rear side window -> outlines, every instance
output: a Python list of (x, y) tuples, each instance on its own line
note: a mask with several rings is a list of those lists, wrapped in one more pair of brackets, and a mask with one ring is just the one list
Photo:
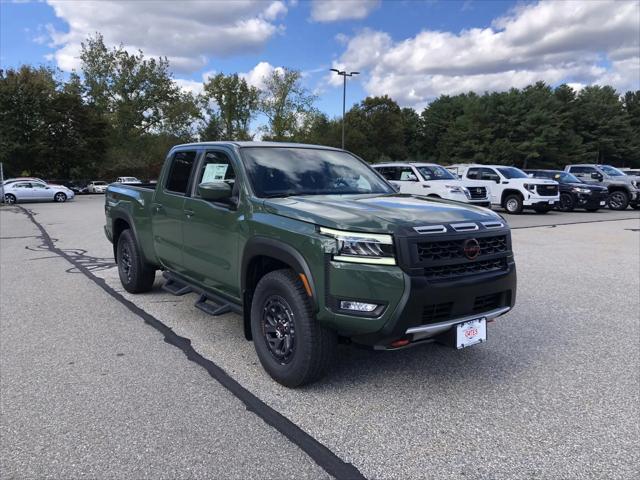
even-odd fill
[(584, 174), (595, 173), (596, 169), (593, 167), (570, 167), (569, 171), (572, 173), (576, 174)]
[(417, 178), (410, 166), (390, 166), (385, 167), (376, 167), (376, 169), (385, 179), (395, 181), (417, 181)]
[(479, 179), (479, 175), (480, 169), (478, 168), (469, 168), (469, 170), (467, 172), (466, 177), (470, 179)]
[(165, 186), (166, 190), (180, 194), (186, 194), (191, 173), (196, 157), (197, 152), (193, 151), (181, 151), (175, 153), (171, 161), (170, 169)]

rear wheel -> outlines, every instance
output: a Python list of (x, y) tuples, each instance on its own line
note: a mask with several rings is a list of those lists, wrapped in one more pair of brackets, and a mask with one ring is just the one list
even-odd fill
[(55, 194), (54, 199), (55, 202), (62, 203), (66, 201), (67, 199), (67, 198), (66, 194), (65, 194), (61, 192)]
[(314, 382), (324, 375), (330, 364), (337, 341), (336, 333), (323, 327), (315, 319), (312, 311), (311, 302), (300, 280), (291, 269), (273, 271), (267, 274), (259, 281), (253, 297), (251, 309), (251, 327), (254, 344), (258, 357), (263, 367), (274, 380), (288, 387), (297, 387)]
[(5, 194), (5, 203), (10, 204), (15, 204), (17, 201), (16, 197), (14, 195), (10, 194)]
[(131, 293), (140, 293), (149, 291), (152, 287), (155, 279), (155, 269), (151, 266), (145, 263), (139, 251), (131, 230), (127, 229), (122, 232), (118, 239), (116, 254), (116, 258), (120, 280), (125, 290)]
[(514, 214), (518, 214), (522, 212), (523, 208), (523, 200), (521, 195), (517, 194), (509, 194), (505, 199), (504, 203), (504, 207), (508, 213)]
[(617, 190), (612, 192), (609, 196), (609, 208), (615, 210), (625, 210), (629, 203), (629, 199), (627, 193), (621, 190)]
[(558, 208), (560, 211), (567, 212), (573, 211), (575, 207), (574, 203), (573, 198), (570, 194), (566, 193), (560, 195), (560, 202)]

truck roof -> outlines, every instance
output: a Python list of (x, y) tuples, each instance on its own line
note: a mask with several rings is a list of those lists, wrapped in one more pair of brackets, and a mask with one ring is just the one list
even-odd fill
[(172, 148), (190, 147), (223, 146), (240, 148), (257, 147), (287, 147), (325, 149), (327, 150), (342, 151), (341, 149), (327, 146), (308, 144), (284, 142), (252, 141), (211, 141), (207, 142), (196, 142), (177, 145)]

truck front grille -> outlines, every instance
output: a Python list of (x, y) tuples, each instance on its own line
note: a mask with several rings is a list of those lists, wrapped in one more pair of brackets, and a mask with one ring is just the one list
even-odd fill
[[(424, 242), (417, 243), (418, 253), (418, 258), (420, 262), (426, 262), (444, 260), (449, 260), (464, 259), (464, 244), (467, 238), (455, 240)], [(498, 235), (500, 236), (482, 237), (477, 238), (480, 248), (480, 256), (497, 254), (506, 252), (508, 249), (507, 239), (506, 235)]]
[(456, 264), (428, 267), (424, 269), (426, 278), (434, 280), (443, 280), (463, 276), (503, 270), (507, 270), (507, 262), (505, 257), (495, 259)]
[(536, 188), (538, 195), (543, 196), (554, 196), (558, 195), (558, 186), (556, 185), (537, 185)]
[(467, 187), (468, 190), (470, 194), (470, 197), (472, 200), (485, 199), (487, 195), (486, 194), (486, 188), (484, 187)]

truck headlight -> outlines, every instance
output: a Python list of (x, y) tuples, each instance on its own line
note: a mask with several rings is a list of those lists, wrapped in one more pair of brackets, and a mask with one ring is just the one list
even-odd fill
[(337, 254), (332, 258), (337, 261), (385, 265), (396, 265), (392, 239), (391, 235), (383, 234), (372, 234), (360, 232), (352, 232), (336, 230), (320, 226), (319, 230), (321, 234), (335, 238), (337, 243), (336, 248)]

